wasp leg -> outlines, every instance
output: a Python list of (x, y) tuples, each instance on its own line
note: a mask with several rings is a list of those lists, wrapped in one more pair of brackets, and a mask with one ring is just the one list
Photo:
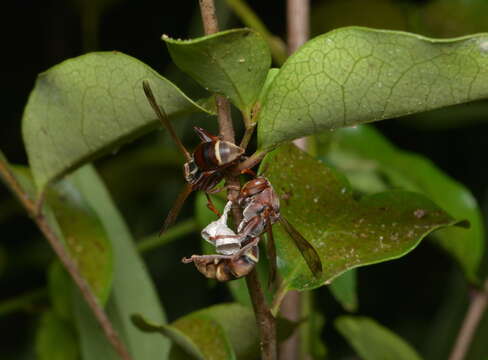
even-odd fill
[(248, 251), (251, 248), (258, 245), (259, 241), (260, 241), (260, 237), (257, 237), (251, 240), (251, 241), (241, 248), (241, 249), (231, 256), (234, 260), (238, 258)]
[(207, 198), (207, 208), (209, 209), (219, 217), (221, 216), (220, 212), (217, 209), (211, 199), (210, 195), (207, 193), (205, 193), (205, 194)]
[(191, 257), (187, 258), (185, 257), (181, 259), (182, 263), (188, 264), (188, 263), (200, 261), (201, 262), (210, 262), (215, 260), (226, 259), (231, 259), (235, 256), (233, 255), (223, 255), (214, 254), (210, 255), (192, 255)]
[(253, 178), (257, 177), (256, 171), (255, 173), (252, 169), (248, 168), (247, 169), (243, 169), (240, 173), (242, 175), (247, 174), (253, 177)]

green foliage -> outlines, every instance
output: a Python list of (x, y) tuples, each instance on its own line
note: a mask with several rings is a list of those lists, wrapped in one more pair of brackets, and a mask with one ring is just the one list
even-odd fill
[(356, 289), (357, 285), (357, 273), (356, 269), (352, 269), (347, 271), (335, 279), (330, 285), (330, 289), (337, 301), (341, 303), (342, 307), (348, 311), (353, 312), (357, 311), (358, 304), (357, 293)]
[[(101, 302), (105, 302), (109, 293), (112, 281), (112, 251), (109, 240), (96, 215), (77, 190), (73, 188), (71, 177), (48, 189), (47, 204), (43, 205), (44, 218), (53, 231), (63, 242), (72, 258), (77, 263), (80, 272)], [(22, 166), (11, 166), (4, 162), (8, 167), (22, 188), (31, 198), (35, 200), (35, 187), (29, 169)], [(1, 161), (6, 161), (4, 157)]]
[(70, 176), (56, 184), (48, 191), (47, 202), (54, 213), (58, 224), (62, 230), (66, 245), (71, 255), (75, 259), (80, 272), (91, 286), (101, 303), (105, 303), (109, 295), (112, 282), (113, 272), (112, 245), (102, 224), (96, 214), (83, 198), (73, 184), (74, 178)]
[(168, 325), (157, 325), (149, 322), (139, 315), (132, 316), (134, 323), (142, 330), (148, 332), (158, 332), (171, 339), (186, 355), (196, 359), (252, 359), (257, 357), (257, 353), (259, 340), (254, 316), (251, 309), (238, 304), (230, 303), (213, 306), (187, 315)]
[(351, 27), (336, 30), (313, 39), (303, 46), (285, 62), (266, 93), (258, 118), (259, 122), (258, 137), (260, 148), (271, 148), (285, 141), (331, 129), (395, 117), (488, 97), (488, 35), (480, 34), (461, 38), (444, 40), (432, 39), (409, 33)]
[(406, 342), (386, 328), (370, 318), (364, 317), (342, 316), (336, 320), (335, 325), (338, 330), (348, 341), (362, 359), (367, 360), (388, 360), (392, 359), (399, 360), (421, 360), (420, 356)]
[[(165, 323), (165, 315), (148, 273), (134, 245), (132, 237), (103, 184), (94, 170), (91, 166), (86, 166), (76, 171), (73, 175), (75, 185), (85, 199), (95, 210), (112, 243), (115, 260), (113, 288), (107, 307), (108, 314), (132, 355), (139, 360), (146, 360), (153, 359), (157, 356), (165, 357), (169, 350), (169, 342), (142, 334), (132, 325), (129, 316), (133, 313), (141, 313), (159, 323)], [(95, 355), (102, 359), (107, 359), (104, 354), (113, 354), (113, 350), (101, 333), (98, 325), (94, 320), (85, 303), (78, 294), (74, 299), (83, 352), (85, 359), (96, 359)], [(100, 353), (99, 348), (104, 349)]]
[[(469, 283), (481, 284), (480, 265), (486, 253), (483, 219), (475, 198), (467, 188), (450, 178), (424, 157), (397, 149), (371, 127), (354, 125), (416, 113), (488, 97), (488, 37), (485, 33), (450, 39), (433, 39), (410, 33), (355, 27), (337, 29), (309, 41), (287, 60), (284, 46), (241, 0), (227, 1), (243, 22), (254, 29), (229, 30), (185, 41), (162, 36), (174, 63), (207, 90), (226, 96), (240, 111), (247, 129), (257, 122), (258, 151), (269, 152), (260, 167), (280, 197), (281, 212), (317, 250), (325, 270), (318, 276), (311, 274), (296, 246), (279, 224), (274, 227), (281, 287), (277, 290), (267, 287), (269, 264), (262, 236), (260, 261), (256, 266), (267, 302), (276, 308), (281, 295), (291, 288), (305, 292), (327, 284), (345, 311), (358, 311), (357, 268), (402, 257), (415, 248), (428, 233), (459, 262)], [(22, 189), (19, 198), (34, 203), (41, 193), (46, 197), (39, 217), (61, 241), (135, 360), (172, 359), (253, 359), (259, 357), (259, 335), (245, 279), (229, 282), (226, 289), (214, 281), (202, 281), (211, 287), (203, 303), (215, 302), (215, 294), (234, 297), (236, 303), (219, 304), (186, 314), (167, 324), (166, 316), (153, 283), (139, 252), (166, 246), (157, 256), (155, 278), (164, 301), (190, 295), (192, 302), (196, 284), (183, 272), (199, 275), (192, 265), (179, 265), (180, 249), (170, 240), (199, 230), (217, 218), (206, 207), (206, 196), (198, 191), (192, 218), (183, 221), (159, 239), (135, 220), (136, 232), (143, 238), (138, 247), (119, 211), (90, 162), (157, 128), (159, 123), (142, 90), (142, 80), (149, 80), (158, 102), (170, 118), (197, 111), (207, 115), (215, 112), (215, 96), (194, 102), (175, 85), (138, 60), (118, 52), (95, 52), (67, 60), (39, 75), (23, 114), (22, 132), (30, 167), (9, 165), (0, 151), (0, 165), (11, 170)], [(49, 304), (43, 304), (33, 347), (39, 359), (115, 360), (119, 358), (100, 328), (86, 302), (58, 260), (47, 259), (43, 265), (48, 268), (46, 289), (0, 304), (1, 314), (29, 307), (25, 303), (49, 295)], [(416, 27), (428, 35), (447, 36), (486, 29), (484, 1), (436, 0), (424, 6), (401, 7), (389, 0), (373, 1), (362, 13), (354, 12), (361, 0), (329, 1), (318, 4), (312, 17), (315, 30), (335, 29), (339, 24), (372, 25), (400, 29)], [(369, 318), (339, 315), (335, 326), (363, 359), (421, 359), (404, 340)], [(178, 165), (184, 160), (171, 149), (147, 145), (104, 166), (112, 193), (130, 193), (142, 183), (151, 188), (151, 194), (170, 193), (173, 187), (141, 177), (141, 164), (148, 167)], [(324, 343), (325, 321), (320, 302), (313, 306), (311, 291), (302, 297), (302, 321), (298, 323), (278, 319), (279, 340), (286, 338), (300, 323), (301, 356), (322, 359), (330, 349)], [(96, 47), (100, 16), (115, 0), (99, 0), (90, 5), (75, 1), (80, 10), (85, 50)], [(484, 340), (488, 321), (485, 315), (468, 358), (485, 357)], [(448, 108), (436, 113), (445, 128), (471, 122)], [(317, 160), (285, 142), (305, 135), (316, 135), (310, 142)], [(442, 329), (452, 340), (457, 319), (437, 322), (430, 330)], [(461, 296), (438, 312), (444, 317), (465, 305)], [(2, 202), (0, 219), (12, 217), (19, 208)], [(132, 222), (134, 210), (148, 215), (144, 200), (135, 208), (122, 208)], [(11, 253), (0, 248), (0, 274), (4, 265), (9, 270)], [(484, 122), (486, 104), (479, 102), (474, 110)], [(218, 209), (223, 209), (225, 195), (211, 195)], [(170, 277), (182, 282), (178, 289), (167, 287)], [(203, 241), (203, 253), (214, 253), (216, 249)], [(271, 56), (284, 66), (271, 70)], [(463, 219), (470, 222), (470, 229), (456, 227)], [(451, 13), (456, 26), (442, 20)], [(168, 273), (161, 270), (161, 263), (175, 270)], [(436, 355), (447, 353), (446, 344)], [(382, 11), (383, 17), (369, 16)], [(13, 269), (19, 279), (23, 274)]]
[(270, 53), (267, 44), (257, 32), (247, 29), (231, 30), (191, 40), (176, 40), (163, 36), (175, 64), (197, 81), (207, 90), (227, 96), (232, 102), (237, 107), (248, 116), (258, 96), (271, 63)]
[(188, 98), (175, 86), (139, 60), (118, 52), (102, 52), (87, 54), (64, 62), (39, 75), (24, 111), (22, 126), (23, 137), (37, 190), (44, 190), (46, 184), (58, 178), (105, 153), (116, 150), (123, 144), (157, 127), (159, 123), (142, 90), (142, 79), (149, 80), (158, 101), (170, 118), (185, 112), (204, 110)]
[[(332, 134), (321, 134), (319, 150), (319, 154), (326, 157), (332, 164), (347, 174), (354, 187), (363, 192), (372, 193), (382, 189), (392, 188), (401, 189), (423, 193), (452, 216), (460, 220), (467, 219), (470, 224), (470, 228), (451, 227), (437, 231), (433, 234), (438, 240), (440, 245), (460, 263), (469, 280), (475, 283), (479, 282), (478, 274), (479, 268), (485, 249), (485, 233), (481, 212), (476, 200), (468, 189), (445, 174), (427, 159), (419, 155), (403, 151), (398, 149), (371, 126), (359, 126), (358, 127), (340, 129)], [(371, 188), (371, 182), (363, 182), (368, 175), (377, 179)]]
[(36, 340), (36, 352), (39, 360), (79, 360), (79, 355), (78, 340), (73, 325), (57, 315), (54, 311), (45, 311), (41, 317)]
[(421, 239), (434, 230), (457, 223), (453, 219), (427, 198), (419, 194), (402, 191), (393, 191), (380, 193), (364, 197), (359, 201), (354, 199), (347, 183), (319, 161), (312, 158), (292, 145), (285, 145), (268, 155), (263, 161), (261, 169), (266, 169), (267, 177), (281, 198), (281, 212), (304, 236), (315, 248), (322, 260), (323, 272), (320, 277), (314, 277), (287, 234), (277, 225), (276, 243), (279, 260), (278, 264), (281, 275), (289, 288), (301, 290), (312, 289), (328, 283), (343, 272), (356, 267), (380, 262), (401, 257), (417, 246)]

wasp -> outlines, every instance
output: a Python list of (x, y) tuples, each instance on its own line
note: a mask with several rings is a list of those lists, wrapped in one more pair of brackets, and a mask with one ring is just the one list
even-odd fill
[(193, 262), (198, 270), (205, 276), (209, 278), (224, 282), (237, 279), (247, 275), (254, 269), (259, 260), (259, 249), (258, 244), (260, 238), (256, 238), (231, 255), (214, 254), (210, 255), (194, 255), (189, 258), (183, 258), (182, 263), (189, 263)]
[[(322, 266), (320, 258), (313, 246), (298, 232), (290, 222), (280, 214), (280, 199), (267, 178), (260, 176), (247, 182), (241, 189), (236, 201), (241, 208), (243, 218), (237, 228), (237, 234), (228, 228), (226, 224), (230, 201), (226, 206), (223, 216), (218, 220), (208, 225), (202, 232), (202, 236), (208, 241), (216, 245), (219, 255), (194, 255), (188, 259), (183, 259), (184, 263), (194, 262), (198, 270), (208, 277), (223, 281), (235, 279), (246, 275), (253, 269), (259, 258), (257, 246), (263, 233), (268, 232), (268, 255), (271, 261), (270, 283), (274, 281), (276, 274), (276, 253), (272, 229), (272, 225), (279, 222), (294, 242), (312, 273), (316, 276), (322, 272)], [(244, 245), (240, 250), (237, 244)]]
[(230, 142), (222, 140), (218, 137), (199, 127), (193, 127), (202, 142), (198, 145), (192, 153), (189, 152), (176, 134), (163, 109), (157, 103), (148, 81), (143, 80), (143, 89), (150, 105), (153, 109), (161, 123), (166, 127), (177, 146), (179, 148), (186, 160), (183, 166), (184, 177), (187, 183), (185, 187), (180, 193), (177, 198), (174, 205), (167, 216), (161, 229), (160, 234), (164, 232), (175, 220), (189, 194), (194, 191), (201, 190), (205, 192), (208, 200), (208, 207), (217, 214), (219, 214), (212, 202), (208, 194), (221, 191), (215, 187), (223, 180), (227, 168), (237, 163), (241, 158), (244, 152), (244, 149)]

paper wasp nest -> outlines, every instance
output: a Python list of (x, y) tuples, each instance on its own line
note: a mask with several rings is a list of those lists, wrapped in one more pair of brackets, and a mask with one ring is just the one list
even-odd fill
[(222, 216), (217, 220), (212, 222), (202, 230), (201, 235), (204, 239), (214, 245), (216, 248), (217, 253), (224, 255), (232, 255), (238, 251), (241, 247), (241, 240), (232, 229), (230, 229), (227, 225), (228, 214), (232, 206), (232, 202), (228, 201), (224, 209)]

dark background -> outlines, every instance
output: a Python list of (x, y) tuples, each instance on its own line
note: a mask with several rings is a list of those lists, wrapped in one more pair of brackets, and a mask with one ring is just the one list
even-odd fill
[[(164, 33), (176, 38), (202, 35), (196, 1), (106, 0), (107, 5), (101, 16), (96, 39), (98, 44), (89, 42), (82, 32), (82, 1), (31, 1), (7, 1), (2, 7), (2, 56), (0, 96), (1, 113), (0, 148), (12, 163), (27, 164), (21, 136), (22, 111), (38, 74), (63, 60), (83, 54), (88, 50), (117, 50), (136, 57), (175, 82), (192, 96), (201, 94), (195, 85), (173, 67), (160, 37)], [(411, 342), (426, 359), (442, 359), (446, 357), (467, 304), (466, 285), (457, 266), (438, 248), (426, 241), (415, 251), (400, 260), (359, 269), (359, 313), (373, 317)], [(457, 107), (455, 119), (444, 112), (433, 112), (415, 117), (376, 123), (382, 132), (401, 148), (425, 155), (444, 171), (470, 189), (485, 209), (488, 178), (485, 153), (488, 141), (488, 103), (480, 103)], [(481, 1), (465, 1), (465, 13), (441, 6), (449, 1), (383, 1), (313, 1), (312, 34), (320, 34), (338, 26), (359, 25), (412, 31), (431, 36), (456, 36), (479, 31), (488, 31), (488, 16), (470, 8)], [(96, 164), (137, 240), (155, 232), (169, 208), (175, 193), (183, 184), (179, 162), (138, 165), (125, 162), (139, 149), (163, 147), (168, 150), (173, 144), (161, 133), (149, 135), (123, 148), (118, 154), (99, 160)], [(53, 256), (46, 243), (4, 186), (0, 186), (0, 302), (45, 286), (45, 271)], [(180, 257), (199, 251), (199, 237), (195, 234), (145, 256), (169, 319), (173, 320), (186, 313), (214, 303), (231, 300), (225, 286), (210, 284), (192, 269), (179, 263)], [(41, 300), (24, 311), (0, 316), (0, 359), (31, 359), (38, 315), (49, 303)], [(326, 288), (316, 291), (316, 306), (326, 316), (326, 326), (322, 334), (329, 347), (330, 358), (334, 359), (351, 353), (344, 341), (332, 328), (332, 319), (343, 311), (329, 294)], [(286, 38), (285, 1), (254, 1), (247, 1), (273, 33)], [(224, 10), (225, 1), (216, 1), (221, 11), (222, 28), (242, 26), (236, 18)], [(195, 142), (194, 136), (185, 129), (197, 119), (178, 120), (178, 131), (188, 145)], [(192, 205), (189, 201), (182, 217), (191, 216)]]

